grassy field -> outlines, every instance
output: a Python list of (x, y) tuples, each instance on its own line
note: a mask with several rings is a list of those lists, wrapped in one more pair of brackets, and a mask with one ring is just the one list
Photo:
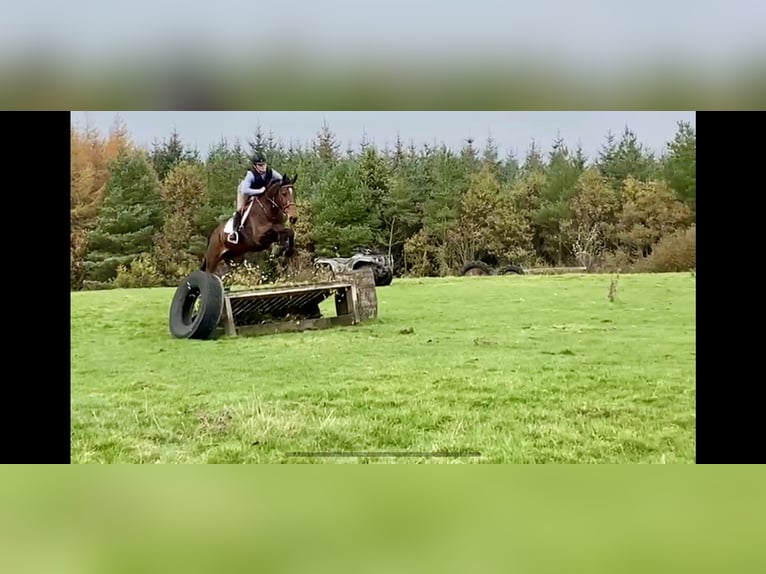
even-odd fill
[[(394, 279), (392, 286), (378, 289), (379, 319), (357, 326), (282, 335), (200, 341), (172, 339), (166, 319), (174, 289), (138, 289), (71, 293), (72, 463), (693, 463), (695, 459), (696, 277), (685, 274), (621, 275), (614, 300), (608, 299), (612, 275), (508, 276), (418, 279)], [(336, 452), (477, 453), (481, 456), (439, 457), (307, 457), (293, 453)]]

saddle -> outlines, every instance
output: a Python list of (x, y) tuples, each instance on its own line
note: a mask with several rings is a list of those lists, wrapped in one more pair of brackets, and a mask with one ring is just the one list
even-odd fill
[(224, 227), (224, 233), (226, 234), (228, 242), (235, 244), (239, 243), (239, 238), (240, 230), (244, 228), (255, 198), (249, 200), (244, 208), (244, 213), (241, 213), (239, 225), (239, 229), (234, 229), (234, 221), (235, 217), (233, 216), (228, 219)]

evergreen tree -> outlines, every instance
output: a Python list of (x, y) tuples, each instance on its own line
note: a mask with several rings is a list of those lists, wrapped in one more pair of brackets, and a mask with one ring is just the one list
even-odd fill
[(324, 121), (322, 127), (318, 133), (313, 144), (314, 150), (320, 159), (328, 163), (333, 163), (339, 159), (340, 142), (338, 143), (335, 135), (330, 128), (326, 121)]
[(505, 159), (500, 164), (498, 168), (498, 177), (500, 182), (505, 185), (513, 184), (516, 180), (520, 172), (521, 168), (520, 164), (513, 151), (509, 150), (506, 155)]
[(678, 198), (684, 202), (694, 213), (696, 209), (696, 132), (689, 122), (678, 122), (678, 130), (673, 140), (667, 144), (668, 154), (664, 161), (663, 170), (664, 177)]
[(205, 234), (219, 222), (232, 215), (236, 207), (237, 188), (240, 182), (244, 177), (249, 160), (239, 146), (230, 147), (226, 140), (222, 140), (210, 149), (205, 165), (206, 201), (199, 212), (197, 220), (197, 231)]
[(545, 167), (545, 163), (535, 140), (532, 139), (523, 164), (522, 168), (524, 172), (543, 171)]
[(318, 254), (334, 256), (350, 256), (353, 250), (359, 247), (372, 245), (378, 243), (379, 238), (376, 233), (380, 223), (375, 210), (371, 210), (370, 191), (361, 179), (361, 174), (357, 165), (353, 161), (344, 160), (331, 169), (320, 182), (320, 188), (312, 208), (312, 216), (314, 227), (312, 234), (312, 241)]
[(116, 276), (117, 267), (121, 265), (127, 266), (138, 254), (150, 252), (154, 244), (155, 235), (162, 224), (162, 205), (160, 195), (160, 182), (146, 154), (140, 150), (128, 150), (118, 156), (110, 165), (110, 177), (105, 188), (103, 204), (97, 226), (89, 237), (90, 251), (85, 261), (86, 279), (98, 282), (108, 282)]
[(601, 172), (610, 179), (615, 186), (620, 187), (629, 176), (641, 181), (648, 181), (654, 178), (658, 173), (658, 164), (653, 153), (647, 150), (643, 145), (638, 142), (636, 134), (626, 126), (619, 142), (615, 145), (613, 136), (608, 139), (607, 145), (602, 150), (597, 165)]
[(498, 147), (490, 134), (487, 139), (482, 155), (482, 167), (488, 167), (495, 173), (499, 173), (500, 164), (498, 157)]
[(374, 146), (369, 145), (365, 147), (359, 162), (361, 174), (361, 180), (369, 189), (378, 191), (378, 200), (388, 190), (390, 174), (385, 159)]
[(197, 151), (186, 148), (176, 128), (174, 127), (168, 140), (164, 140), (161, 142), (153, 142), (153, 149), (150, 155), (151, 162), (160, 180), (164, 181), (167, 173), (180, 163), (184, 161), (199, 161), (199, 155)]

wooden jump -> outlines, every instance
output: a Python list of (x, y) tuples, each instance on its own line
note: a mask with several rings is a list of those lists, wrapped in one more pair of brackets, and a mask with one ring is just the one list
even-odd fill
[[(284, 332), (326, 328), (339, 325), (353, 325), (378, 315), (374, 278), (370, 270), (335, 277), (335, 281), (322, 283), (277, 287), (271, 286), (255, 288), (247, 291), (225, 293), (220, 325), (226, 336), (274, 334)], [(319, 304), (334, 295), (336, 317), (322, 317)]]

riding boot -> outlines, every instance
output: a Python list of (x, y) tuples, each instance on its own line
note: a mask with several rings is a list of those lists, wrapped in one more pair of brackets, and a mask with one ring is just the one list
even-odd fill
[(233, 218), (232, 227), (232, 231), (229, 235), (229, 241), (233, 243), (238, 243), (239, 237), (238, 231), (240, 227), (241, 221), (241, 214), (239, 211), (235, 211)]

